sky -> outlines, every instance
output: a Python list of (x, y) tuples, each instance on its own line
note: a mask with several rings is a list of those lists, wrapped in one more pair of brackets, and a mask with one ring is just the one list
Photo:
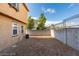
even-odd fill
[(31, 16), (33, 17), (31, 18), (38, 19), (40, 15), (42, 12), (43, 11), (46, 18), (47, 19), (46, 24), (46, 25), (55, 24), (61, 22), (65, 19), (74, 15), (79, 14), (79, 4), (75, 3), (26, 3), (27, 7), (28, 7), (29, 11), (28, 15)]

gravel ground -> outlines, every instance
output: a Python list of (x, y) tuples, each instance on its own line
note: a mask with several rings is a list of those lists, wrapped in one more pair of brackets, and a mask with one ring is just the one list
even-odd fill
[(5, 56), (78, 56), (79, 55), (79, 51), (77, 51), (67, 46), (55, 39), (49, 38), (28, 38), (30, 39), (25, 39), (15, 44), (0, 52), (0, 55)]

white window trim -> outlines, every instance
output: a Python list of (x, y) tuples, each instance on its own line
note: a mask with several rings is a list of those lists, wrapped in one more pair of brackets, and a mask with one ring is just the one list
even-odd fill
[(19, 11), (19, 3), (14, 3), (17, 5), (13, 5), (13, 3), (10, 3), (10, 7), (11, 6), (15, 9), (17, 10), (15, 11)]
[[(16, 22), (12, 22), (12, 37), (14, 37), (18, 35), (18, 24)], [(14, 24), (17, 24), (17, 34), (13, 34), (13, 28)]]
[[(21, 31), (20, 29), (21, 34), (25, 33), (24, 32), (24, 27), (22, 24), (21, 26)], [(23, 33), (22, 32), (22, 26), (23, 26)]]

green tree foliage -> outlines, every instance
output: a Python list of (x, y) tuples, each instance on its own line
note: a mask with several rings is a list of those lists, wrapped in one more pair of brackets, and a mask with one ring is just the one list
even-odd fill
[(41, 13), (40, 17), (39, 17), (37, 30), (41, 30), (45, 29), (45, 25), (46, 19), (44, 15), (44, 13)]
[(31, 30), (32, 28), (33, 30), (34, 24), (34, 19), (30, 18), (32, 17), (30, 15), (28, 18), (27, 28)]

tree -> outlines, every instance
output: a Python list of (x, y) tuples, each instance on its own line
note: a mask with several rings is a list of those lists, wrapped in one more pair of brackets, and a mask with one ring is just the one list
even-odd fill
[(40, 17), (39, 17), (37, 30), (41, 30), (45, 29), (45, 25), (46, 19), (44, 15), (44, 13), (41, 13)]
[(33, 30), (34, 24), (34, 19), (30, 18), (32, 17), (30, 15), (28, 18), (27, 28), (31, 30), (32, 28)]

